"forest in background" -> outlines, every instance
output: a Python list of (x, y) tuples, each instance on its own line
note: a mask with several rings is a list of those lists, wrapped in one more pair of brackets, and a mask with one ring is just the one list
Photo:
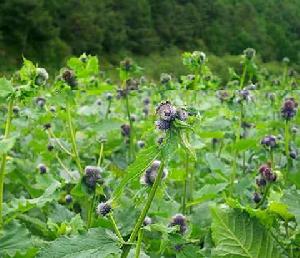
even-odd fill
[(50, 69), (56, 69), (64, 63), (67, 57), (86, 53), (100, 56), (102, 63), (115, 65), (126, 56), (132, 56), (139, 61), (141, 66), (150, 69), (159, 63), (159, 70), (168, 70), (168, 66), (181, 63), (180, 51), (202, 50), (213, 56), (212, 60), (217, 70), (221, 65), (218, 57), (228, 57), (241, 54), (243, 50), (248, 47), (255, 48), (263, 62), (280, 61), (285, 56), (289, 57), (292, 63), (299, 64), (300, 56), (300, 1), (294, 0), (253, 0), (249, 1), (241, 0), (103, 0), (70, 0), (66, 1), (56, 0), (0, 0), (0, 70), (4, 72), (18, 67), (22, 60), (22, 55)]

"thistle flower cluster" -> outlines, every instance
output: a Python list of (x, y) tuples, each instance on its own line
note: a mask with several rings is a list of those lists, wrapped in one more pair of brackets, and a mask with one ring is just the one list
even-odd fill
[(133, 68), (133, 61), (131, 59), (128, 58), (124, 59), (124, 60), (120, 62), (120, 69), (125, 70), (123, 71), (130, 72)]
[(277, 176), (275, 172), (272, 171), (271, 167), (267, 164), (263, 164), (259, 169), (259, 176), (260, 177), (256, 178), (256, 184), (258, 188), (258, 191), (254, 193), (253, 197), (253, 201), (256, 203), (258, 203), (260, 202), (262, 198), (261, 196), (265, 193), (267, 185), (272, 183), (276, 181), (277, 180)]
[(131, 130), (130, 125), (126, 124), (123, 124), (121, 127), (121, 133), (123, 137), (129, 137), (130, 135)]
[(160, 76), (160, 80), (161, 84), (166, 84), (172, 80), (172, 79), (171, 75), (170, 75), (166, 73), (162, 73)]
[(179, 234), (180, 232), (182, 234), (186, 232), (187, 228), (187, 221), (185, 216), (181, 214), (177, 214), (173, 216), (170, 224), (168, 225), (172, 227), (175, 226), (179, 226)]
[(236, 92), (237, 98), (237, 102), (240, 103), (244, 101), (248, 102), (252, 100), (253, 98), (253, 97), (248, 89), (244, 88), (245, 89), (239, 90)]
[(243, 53), (245, 57), (249, 60), (251, 60), (255, 57), (256, 53), (256, 50), (252, 48), (248, 48), (244, 50)]
[(297, 112), (298, 104), (295, 100), (294, 98), (287, 98), (284, 102), (282, 107), (281, 109), (281, 113), (282, 117), (286, 120), (290, 120), (295, 116)]
[(139, 88), (139, 82), (137, 80), (130, 78), (131, 79), (126, 80), (126, 84), (125, 88), (121, 88), (117, 89), (117, 97), (118, 99), (126, 97), (128, 95), (130, 91), (138, 90)]
[(37, 167), (38, 171), (39, 169), (40, 174), (43, 174), (47, 173), (48, 169), (46, 166), (47, 165), (42, 164), (39, 164)]
[(216, 96), (222, 103), (227, 101), (231, 98), (230, 97), (229, 93), (225, 90), (219, 90), (216, 92)]
[(46, 69), (42, 68), (36, 68), (36, 73), (35, 84), (40, 86), (46, 83), (49, 78), (48, 71), (47, 73)]
[(106, 202), (103, 202), (99, 203), (96, 209), (96, 213), (100, 216), (106, 217), (104, 216), (108, 215), (112, 210), (112, 207), (110, 203)]
[(261, 144), (265, 147), (270, 149), (276, 147), (277, 143), (276, 141), (277, 139), (275, 136), (271, 135), (267, 136), (266, 136), (261, 140)]
[[(144, 185), (151, 186), (153, 185), (158, 174), (158, 171), (161, 164), (161, 161), (157, 160), (155, 160), (152, 164), (145, 172), (143, 176), (141, 177), (140, 182), (140, 183)], [(168, 173), (167, 169), (165, 169), (163, 170), (162, 179), (164, 179), (167, 177)]]
[(194, 61), (198, 64), (204, 64), (206, 60), (206, 54), (204, 52), (200, 51), (194, 51), (191, 56)]
[(163, 131), (170, 129), (172, 122), (176, 119), (183, 121), (186, 121), (188, 117), (188, 112), (184, 109), (180, 109), (182, 108), (177, 109), (168, 101), (161, 103), (156, 109), (156, 113), (159, 117), (159, 120), (156, 121), (156, 124), (157, 128)]
[(38, 107), (43, 108), (46, 103), (46, 99), (43, 97), (37, 97), (35, 103), (36, 101), (37, 106), (40, 106)]
[(100, 176), (101, 171), (99, 167), (91, 166), (87, 166), (85, 169), (85, 175), (83, 177), (83, 181), (87, 187), (91, 190), (94, 190), (97, 184), (101, 178), (101, 174)]
[(66, 69), (62, 74), (61, 76), (62, 78), (67, 84), (68, 85), (72, 88), (75, 88), (77, 85), (77, 81), (74, 71), (69, 69)]

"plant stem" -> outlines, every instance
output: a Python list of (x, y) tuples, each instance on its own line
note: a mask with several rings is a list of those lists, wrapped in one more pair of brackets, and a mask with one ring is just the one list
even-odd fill
[(290, 160), (289, 151), (289, 122), (290, 121), (286, 120), (285, 125), (285, 153), (287, 162), (286, 167), (286, 172), (284, 178), (287, 179), (289, 171)]
[(135, 159), (134, 148), (134, 132), (133, 123), (131, 117), (130, 109), (129, 104), (129, 99), (128, 94), (130, 93), (126, 93), (125, 102), (126, 100), (126, 110), (128, 119), (130, 126), (129, 143), (130, 141), (129, 152), (129, 161), (131, 162)]
[(74, 157), (75, 161), (80, 173), (83, 174), (83, 170), (82, 169), (78, 152), (77, 147), (75, 136), (75, 134), (72, 122), (72, 118), (71, 114), (70, 105), (68, 101), (67, 104), (67, 120), (69, 128), (71, 139), (72, 147), (74, 155)]
[(94, 206), (96, 195), (94, 191), (93, 195), (90, 205), (88, 213), (87, 223), (87, 227), (90, 228), (92, 223), (92, 217), (94, 210)]
[[(162, 179), (164, 164), (163, 160), (162, 162), (158, 172), (157, 176), (149, 194), (148, 198), (144, 207), (141, 213), (133, 230), (128, 241), (130, 243), (132, 243), (136, 239), (138, 232), (140, 229), (143, 223), (148, 211), (149, 210), (156, 193), (158, 187)], [(126, 245), (125, 247), (124, 245), (124, 249), (121, 257), (124, 258), (126, 258), (128, 255), (131, 248), (131, 246), (130, 245)]]
[(183, 190), (182, 207), (182, 213), (185, 214), (186, 212), (186, 206), (187, 192), (187, 188), (189, 177), (189, 169), (188, 165), (189, 159), (188, 153), (186, 150), (185, 166), (185, 177)]
[(61, 149), (67, 154), (71, 156), (72, 158), (73, 154), (64, 147), (60, 141), (55, 135), (51, 129), (50, 127), (47, 131), (49, 138), (53, 138)]
[(112, 214), (111, 212), (109, 215), (108, 215), (113, 227), (116, 234), (121, 242), (124, 243), (124, 240), (119, 230)]
[(241, 128), (242, 124), (243, 114), (243, 104), (241, 103), (240, 113), (239, 116), (238, 127), (236, 133), (235, 148), (233, 151), (233, 160), (232, 171), (230, 179), (230, 196), (233, 196), (234, 184), (236, 178), (237, 172), (237, 166), (238, 152), (236, 148), (238, 146), (240, 139)]
[(143, 237), (143, 229), (141, 228), (138, 233), (138, 239), (136, 247), (135, 258), (139, 258), (140, 256), (141, 249)]
[(109, 114), (112, 101), (113, 100), (108, 100), (108, 104), (105, 116), (105, 119), (107, 119)]
[(74, 179), (74, 178), (68, 169), (64, 164), (60, 158), (59, 157), (57, 153), (56, 156), (56, 157), (59, 163), (69, 176), (69, 177)]
[[(4, 182), (5, 172), (7, 157), (7, 153), (2, 154), (2, 158), (0, 170), (0, 229), (2, 228), (3, 220), (3, 216), (2, 218), (3, 212), (3, 200)], [(6, 122), (5, 127), (4, 138), (2, 139), (7, 139), (9, 136), (10, 131), (13, 112), (13, 99), (10, 99), (9, 103), (8, 104), (8, 110)]]
[(97, 166), (100, 167), (103, 155), (104, 145), (103, 141), (102, 143), (101, 141), (100, 148), (99, 157), (97, 162)]
[(260, 202), (256, 205), (256, 209), (257, 209), (264, 204), (265, 201), (268, 195), (271, 185), (271, 183), (268, 183), (265, 191), (263, 195), (263, 197)]
[(245, 79), (247, 70), (247, 65), (245, 64), (243, 68), (243, 71), (242, 76), (240, 82), (240, 89), (242, 89), (244, 84)]

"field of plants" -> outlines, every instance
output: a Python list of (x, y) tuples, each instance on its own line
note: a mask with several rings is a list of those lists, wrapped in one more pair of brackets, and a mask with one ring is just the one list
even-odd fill
[(190, 72), (177, 78), (163, 72), (158, 82), (144, 76), (144, 69), (129, 59), (122, 61), (116, 69), (119, 78), (108, 78), (97, 57), (84, 54), (77, 58), (72, 57), (58, 73), (53, 75), (25, 58), (22, 68), (10, 77), (0, 78), (0, 257), (86, 258), (90, 257), (193, 258), (203, 257), (300, 258), (300, 111), (296, 112), (300, 101), (299, 76), (289, 67), (289, 58), (284, 58), (280, 77), (255, 64), (255, 50), (250, 48), (243, 52), (239, 71), (228, 67), (230, 81), (224, 82), (209, 69), (209, 58), (201, 51), (183, 53), (182, 60)]

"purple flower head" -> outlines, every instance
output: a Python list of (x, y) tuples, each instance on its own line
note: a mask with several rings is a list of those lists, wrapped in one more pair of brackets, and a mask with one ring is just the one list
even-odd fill
[(95, 189), (97, 183), (101, 178), (100, 172), (101, 172), (99, 167), (91, 166), (87, 166), (85, 169), (84, 181), (87, 186), (92, 189)]
[(276, 137), (272, 135), (268, 135), (270, 136), (266, 136), (261, 140), (261, 144), (266, 147), (273, 148), (275, 147), (277, 143), (276, 142)]
[(106, 202), (103, 202), (99, 203), (96, 209), (96, 213), (100, 216), (100, 215), (105, 217), (108, 214), (112, 211), (112, 208), (110, 203)]
[(186, 232), (187, 228), (187, 224), (186, 217), (184, 215), (180, 214), (177, 214), (173, 216), (171, 221), (170, 226), (177, 226), (178, 224), (179, 228), (179, 232), (182, 234)]
[(281, 113), (283, 118), (287, 120), (289, 120), (293, 118), (296, 114), (298, 106), (298, 104), (295, 100), (294, 98), (287, 98), (283, 104), (282, 108), (281, 109)]
[(162, 103), (156, 108), (156, 112), (158, 116), (159, 116), (161, 120), (166, 121), (171, 121), (175, 119), (176, 115), (176, 108), (168, 101)]

